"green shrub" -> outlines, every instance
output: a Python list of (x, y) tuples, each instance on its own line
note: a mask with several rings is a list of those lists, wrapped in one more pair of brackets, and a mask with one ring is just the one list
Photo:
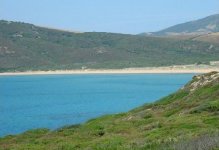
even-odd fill
[(209, 104), (207, 108), (209, 109), (207, 110), (213, 111), (211, 112), (218, 111), (219, 111), (219, 99), (214, 101), (209, 102)]

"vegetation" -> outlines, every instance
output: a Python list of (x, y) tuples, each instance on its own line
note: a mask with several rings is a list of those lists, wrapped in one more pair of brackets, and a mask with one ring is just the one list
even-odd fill
[(190, 82), (177, 92), (170, 95), (152, 104), (146, 104), (143, 106), (126, 113), (112, 115), (108, 115), (88, 121), (84, 124), (64, 127), (54, 131), (51, 131), (47, 129), (39, 129), (28, 131), (22, 134), (10, 136), (10, 135), (0, 139), (0, 149), (14, 149), (18, 150), (29, 149), (63, 149), (67, 150), (74, 149), (94, 149), (101, 150), (130, 149), (134, 150), (145, 149), (166, 149), (191, 150), (198, 149), (202, 150), (213, 149), (219, 149), (219, 73), (214, 72), (203, 75), (195, 76), (191, 82)]
[(51, 29), (39, 27), (29, 24), (17, 22), (0, 21), (0, 72), (15, 71), (40, 70), (55, 70), (59, 69), (63, 70), (68, 69), (95, 68), (117, 68), (142, 67), (176, 65), (191, 64), (199, 62), (219, 61), (219, 47), (218, 43), (211, 43), (211, 41), (197, 41), (190, 39), (179, 39), (155, 37), (147, 37), (136, 35), (119, 34), (109, 33), (98, 33), (94, 32), (88, 33), (76, 33)]
[[(160, 36), (167, 35), (171, 35), (190, 34), (203, 34), (210, 33), (219, 32), (219, 14), (215, 14), (204, 18), (203, 19), (199, 19), (197, 20), (184, 23), (172, 26), (166, 29), (157, 32), (151, 33), (154, 35)], [(147, 35), (146, 33), (142, 33), (141, 35)]]

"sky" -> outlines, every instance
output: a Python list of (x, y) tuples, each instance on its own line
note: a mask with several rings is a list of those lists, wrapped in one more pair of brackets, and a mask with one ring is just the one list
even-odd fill
[(88, 32), (109, 32), (120, 33), (135, 34), (145, 32), (149, 32), (158, 31), (167, 27), (177, 24), (205, 17), (210, 15), (219, 13), (219, 0), (0, 0), (0, 20), (17, 21), (35, 24), (41, 26), (75, 31)]

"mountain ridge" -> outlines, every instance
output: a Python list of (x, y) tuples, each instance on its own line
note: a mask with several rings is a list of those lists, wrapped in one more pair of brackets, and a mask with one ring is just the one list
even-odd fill
[(219, 60), (219, 44), (206, 41), (198, 41), (187, 39), (175, 39), (159, 37), (147, 37), (135, 35), (111, 33), (99, 32), (93, 32), (75, 33), (56, 30), (39, 27), (31, 24), (4, 21), (0, 21), (0, 72), (28, 71), (31, 70), (66, 70), (87, 68), (90, 69), (114, 69), (125, 68), (166, 66), (173, 65), (179, 65), (200, 63), (207, 63), (210, 61), (215, 61)]
[(187, 22), (174, 25), (162, 30), (156, 32), (144, 33), (139, 34), (141, 35), (156, 36), (160, 36), (177, 35), (201, 35), (210, 33), (219, 32), (219, 14), (215, 14), (213, 15), (207, 16), (207, 17)]

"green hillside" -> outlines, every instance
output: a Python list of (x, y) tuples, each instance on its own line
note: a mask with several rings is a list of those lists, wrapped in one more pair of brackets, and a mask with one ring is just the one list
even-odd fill
[(190, 82), (178, 91), (152, 104), (146, 104), (143, 106), (126, 113), (111, 115), (107, 115), (99, 118), (93, 119), (81, 125), (75, 125), (64, 127), (54, 131), (51, 131), (47, 129), (39, 129), (28, 131), (22, 134), (0, 138), (0, 149), (13, 149), (20, 150), (27, 149), (36, 150), (51, 149), (56, 150), (60, 149), (67, 150), (77, 149), (92, 150), (120, 150), (129, 149), (133, 150), (146, 149), (162, 149), (193, 150), (198, 149), (202, 150), (219, 149), (219, 73), (215, 72), (196, 76)]
[(173, 26), (163, 30), (156, 32), (152, 33), (155, 35), (167, 35), (188, 34), (203, 34), (215, 32), (219, 32), (219, 14), (215, 14), (204, 18), (193, 21), (188, 22), (176, 25)]
[(215, 43), (198, 41), (187, 39), (183, 40), (179, 39), (152, 37), (146, 37), (134, 35), (107, 33), (98, 33), (94, 32), (88, 33), (76, 33), (39, 27), (34, 25), (25, 23), (4, 21), (0, 21), (0, 72), (15, 71), (38, 70), (74, 69), (89, 68), (117, 68), (138, 67), (161, 66), (173, 65), (190, 64), (198, 62), (208, 62), (212, 60), (219, 60), (219, 44)]

